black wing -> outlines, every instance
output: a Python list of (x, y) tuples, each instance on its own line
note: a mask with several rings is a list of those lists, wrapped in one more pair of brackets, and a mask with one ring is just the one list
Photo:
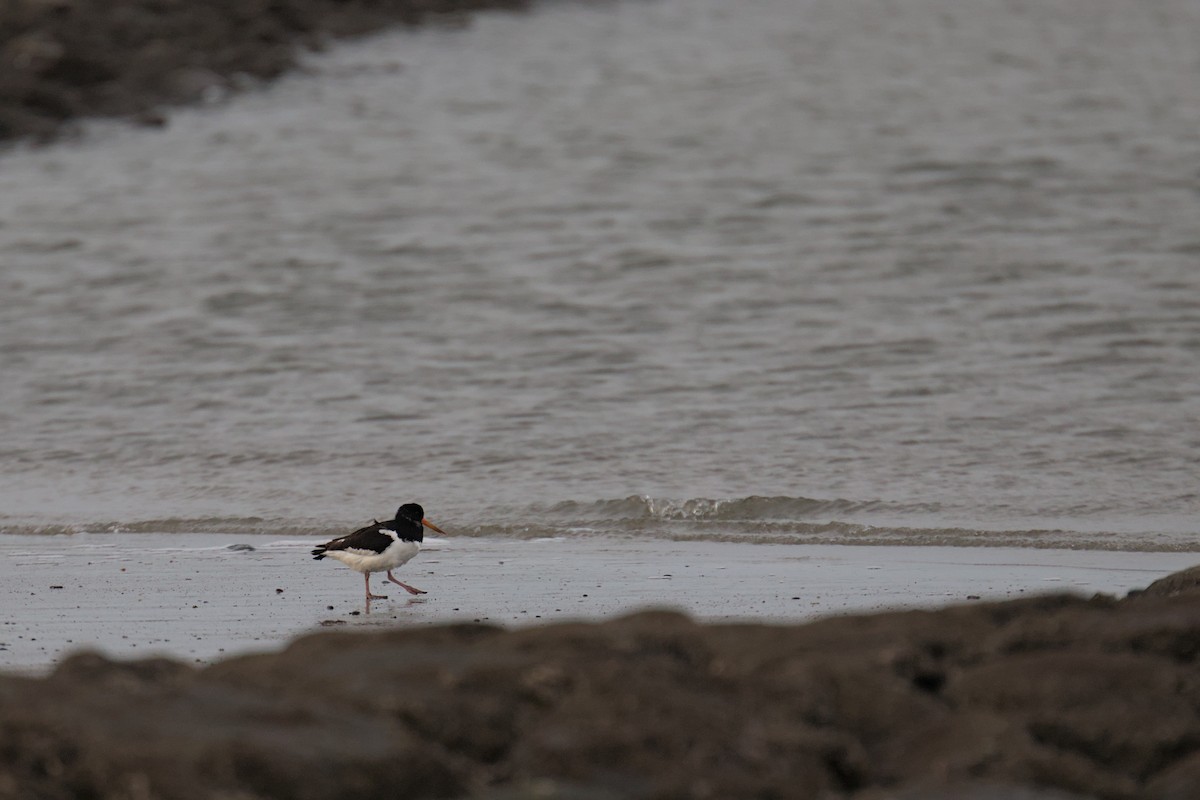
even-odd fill
[(323, 558), (326, 551), (333, 550), (363, 550), (381, 553), (389, 546), (395, 542), (394, 536), (384, 531), (383, 523), (375, 523), (319, 546), (312, 551), (314, 558), (319, 559)]

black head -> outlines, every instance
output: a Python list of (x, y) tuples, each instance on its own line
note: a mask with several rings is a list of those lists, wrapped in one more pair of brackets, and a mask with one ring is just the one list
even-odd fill
[(403, 505), (397, 509), (395, 520), (388, 524), (388, 528), (396, 531), (404, 540), (423, 541), (423, 529), (428, 528), (442, 535), (446, 535), (442, 529), (425, 518), (423, 509), (419, 504), (412, 503)]
[(414, 503), (411, 503), (400, 506), (397, 510), (395, 516), (396, 520), (404, 520), (414, 522), (419, 526), (424, 518), (424, 513), (423, 508), (418, 504)]

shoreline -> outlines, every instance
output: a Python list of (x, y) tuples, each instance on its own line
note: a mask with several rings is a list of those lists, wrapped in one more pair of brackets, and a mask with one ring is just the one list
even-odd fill
[(703, 622), (801, 623), (825, 617), (1014, 599), (1052, 593), (1122, 596), (1195, 563), (1195, 553), (1128, 552), (989, 547), (782, 545), (592, 537), (532, 540), (435, 538), (397, 576), (430, 593), (413, 598), (373, 575), (372, 590), (389, 596), (365, 609), (360, 576), (339, 564), (312, 561), (307, 552), (318, 539), (222, 534), (103, 534), (58, 536), (0, 535), (0, 603), (12, 610), (0, 626), (0, 672), (41, 673), (70, 653), (90, 649), (118, 659), (164, 656), (200, 666), (235, 655), (279, 649), (298, 636), (324, 629), (375, 630), (466, 622), (518, 627), (576, 620), (599, 621), (649, 608), (677, 610)]

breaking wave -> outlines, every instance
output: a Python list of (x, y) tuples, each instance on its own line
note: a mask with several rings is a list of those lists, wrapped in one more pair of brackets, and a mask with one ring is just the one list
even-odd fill
[(550, 515), (595, 518), (701, 522), (776, 521), (806, 520), (826, 518), (832, 515), (847, 515), (878, 512), (915, 512), (934, 513), (940, 509), (936, 504), (891, 504), (880, 501), (860, 501), (781, 496), (754, 496), (730, 499), (697, 498), (681, 500), (643, 496), (631, 496), (623, 499), (588, 502), (565, 501), (549, 507), (547, 511)]
[[(1007, 547), (1156, 551), (1200, 551), (1196, 537), (1178, 532), (1080, 530), (1067, 527), (992, 527), (947, 525), (948, 515), (937, 504), (779, 496), (751, 496), (727, 499), (694, 498), (678, 499), (632, 496), (593, 501), (570, 501), (524, 507), (438, 510), (437, 521), (453, 536), (526, 540), (548, 538), (598, 536), (637, 536), (679, 541), (713, 541), (751, 544), (808, 544)], [(107, 521), (49, 525), (0, 524), (0, 533), (34, 535), (93, 533), (217, 533), (306, 537), (334, 537), (366, 522), (247, 517), (208, 517), (195, 519), (177, 518), (120, 522)]]

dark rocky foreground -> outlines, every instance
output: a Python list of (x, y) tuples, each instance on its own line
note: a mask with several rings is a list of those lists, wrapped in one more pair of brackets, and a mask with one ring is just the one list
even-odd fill
[(71, 120), (86, 116), (121, 116), (156, 124), (164, 119), (159, 109), (166, 105), (196, 102), (253, 81), (274, 78), (293, 65), (300, 49), (320, 47), (331, 38), (363, 34), (393, 25), (416, 25), (434, 18), (459, 20), (472, 11), (491, 8), (522, 9), (533, 0), (3, 0), (0, 4), (0, 140), (23, 138), (43, 140), (57, 136)]
[(0, 677), (0, 798), (580, 798), (961, 798), (965, 800), (1048, 800), (1074, 797), (1194, 800), (1200, 792), (1200, 569), (1168, 578), (1125, 600), (1060, 596), (914, 612), (830, 619), (801, 626), (701, 625), (679, 615), (651, 612), (597, 624), (567, 624), (512, 631), (470, 624), (365, 634), (322, 633), (299, 639), (281, 653), (235, 658), (201, 670), (162, 659), (119, 664), (91, 654), (76, 654), (45, 679)]

